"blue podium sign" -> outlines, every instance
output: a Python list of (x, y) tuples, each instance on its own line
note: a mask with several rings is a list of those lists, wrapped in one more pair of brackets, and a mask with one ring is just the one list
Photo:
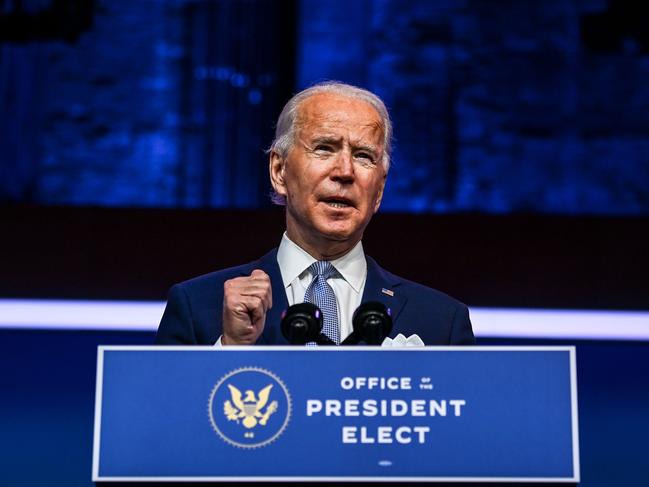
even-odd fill
[(578, 482), (579, 472), (575, 347), (434, 347), (406, 348), (356, 347), (137, 347), (99, 346), (98, 357), (93, 466), (93, 481), (253, 481), (276, 480), (443, 481), (447, 482), (500, 481)]

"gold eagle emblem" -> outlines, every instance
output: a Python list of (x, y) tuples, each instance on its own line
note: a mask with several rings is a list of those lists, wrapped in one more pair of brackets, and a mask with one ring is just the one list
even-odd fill
[(273, 384), (270, 384), (259, 391), (257, 397), (253, 390), (246, 390), (243, 395), (239, 389), (230, 384), (227, 384), (230, 391), (231, 399), (224, 402), (224, 414), (229, 421), (242, 421), (243, 426), (249, 429), (253, 428), (258, 424), (265, 426), (270, 416), (277, 411), (278, 407), (277, 401), (273, 401), (264, 409), (268, 401)]

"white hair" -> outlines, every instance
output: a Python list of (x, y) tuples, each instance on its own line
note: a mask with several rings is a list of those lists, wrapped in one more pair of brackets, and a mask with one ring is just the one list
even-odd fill
[[(387, 108), (381, 98), (369, 91), (355, 86), (336, 81), (327, 81), (316, 84), (297, 93), (286, 103), (279, 116), (276, 126), (275, 137), (268, 151), (278, 153), (282, 158), (286, 158), (296, 142), (298, 113), (301, 103), (311, 96), (323, 93), (330, 93), (364, 101), (371, 105), (378, 113), (382, 122), (384, 148), (382, 162), (387, 173), (390, 166), (390, 162), (392, 138), (392, 125)], [(272, 201), (278, 204), (285, 204), (285, 198), (273, 191), (271, 195)]]

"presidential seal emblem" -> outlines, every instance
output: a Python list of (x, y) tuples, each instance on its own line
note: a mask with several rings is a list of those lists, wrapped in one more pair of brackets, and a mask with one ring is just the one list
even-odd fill
[(208, 407), (209, 417), (212, 427), (219, 437), (232, 446), (244, 448), (256, 448), (265, 446), (278, 438), (284, 431), (289, 421), (291, 412), (291, 403), (289, 391), (279, 377), (267, 370), (255, 367), (244, 367), (230, 372), (220, 379), (211, 391)]

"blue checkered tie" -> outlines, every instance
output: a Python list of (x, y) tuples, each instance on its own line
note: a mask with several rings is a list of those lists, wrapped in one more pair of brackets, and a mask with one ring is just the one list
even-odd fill
[(323, 333), (331, 339), (335, 344), (340, 344), (340, 334), (336, 298), (332, 287), (327, 283), (327, 279), (338, 275), (337, 271), (329, 261), (316, 261), (308, 268), (314, 277), (306, 291), (304, 301), (312, 303), (319, 307), (323, 314)]

